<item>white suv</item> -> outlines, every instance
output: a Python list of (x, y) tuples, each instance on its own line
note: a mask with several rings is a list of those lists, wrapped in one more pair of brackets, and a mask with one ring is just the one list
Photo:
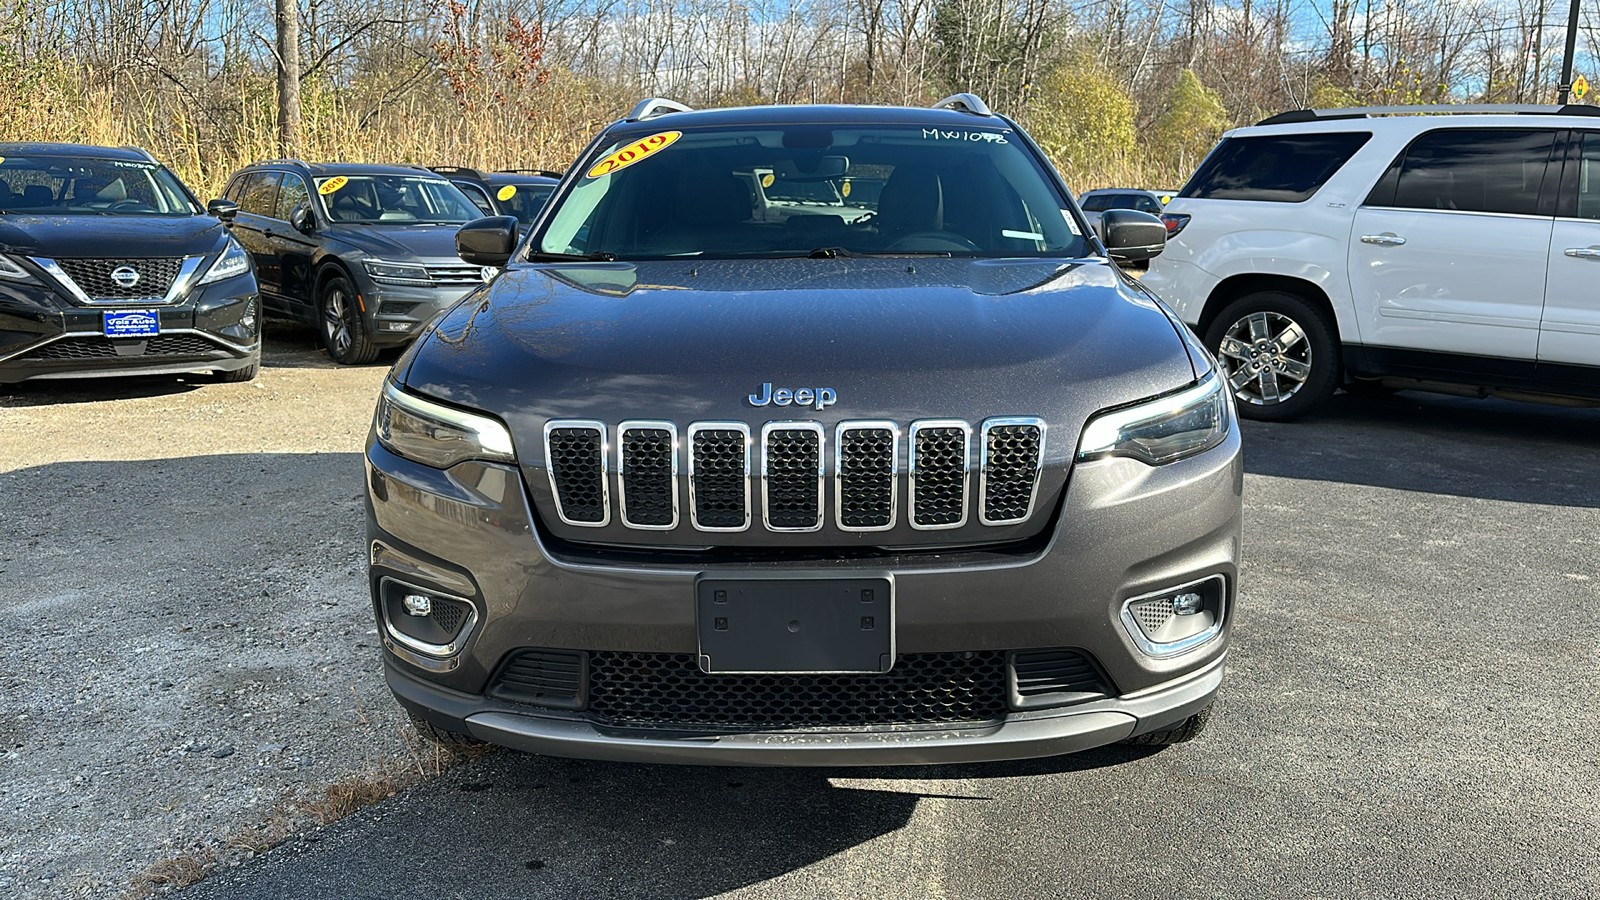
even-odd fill
[(1289, 112), (1228, 133), (1165, 210), (1169, 242), (1144, 279), (1200, 335), (1228, 372), (1243, 415), (1261, 419), (1287, 419), (1306, 413), (1342, 386), (1354, 391), (1411, 388), (1528, 399), (1571, 398), (1600, 401), (1600, 117), (1600, 107), (1378, 107)]

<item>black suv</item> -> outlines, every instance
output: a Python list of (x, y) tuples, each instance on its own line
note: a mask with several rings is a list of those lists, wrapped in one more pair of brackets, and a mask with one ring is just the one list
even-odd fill
[(524, 226), (531, 224), (555, 190), (562, 176), (560, 172), (534, 169), (487, 172), (465, 167), (433, 166), (432, 171), (450, 178), (486, 216), (513, 216)]
[(296, 160), (271, 160), (249, 166), (233, 175), (224, 196), (239, 205), (233, 233), (256, 260), (266, 312), (317, 325), (323, 343), (333, 360), (346, 364), (370, 363), (383, 348), (408, 343), (433, 316), (485, 280), (483, 267), (464, 264), (454, 252), (454, 232), (460, 224), (478, 218), (481, 212), (450, 181), (422, 167), (345, 164), (309, 164)]
[(206, 209), (175, 175), (144, 150), (47, 143), (0, 143), (0, 383), (107, 375), (217, 373), (224, 381), (248, 381), (257, 375), (260, 357), (256, 283), (248, 257), (222, 226), (235, 207), (219, 199)]

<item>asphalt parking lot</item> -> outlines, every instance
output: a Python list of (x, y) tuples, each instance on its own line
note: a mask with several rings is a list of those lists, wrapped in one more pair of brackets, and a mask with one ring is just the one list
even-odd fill
[[(183, 891), (197, 898), (708, 897), (1593, 897), (1600, 894), (1600, 715), (1600, 412), (1404, 393), (1381, 401), (1340, 396), (1317, 418), (1289, 425), (1246, 424), (1245, 573), (1228, 679), (1212, 726), (1198, 742), (1164, 750), (1119, 748), (1032, 762), (923, 769), (763, 770), (630, 766), (495, 753)], [(251, 824), (281, 791), (309, 789), (403, 747), (371, 647), (360, 575), (359, 446), (382, 367), (334, 370), (295, 342), (273, 344), (260, 386), (130, 384), (128, 399), (115, 382), (2, 391), (0, 608), (15, 629), (0, 659), (5, 718), (0, 724), (0, 894), (114, 894), (113, 882), (196, 839)], [(277, 627), (240, 639), (246, 602)], [(239, 746), (232, 761), (189, 747)]]

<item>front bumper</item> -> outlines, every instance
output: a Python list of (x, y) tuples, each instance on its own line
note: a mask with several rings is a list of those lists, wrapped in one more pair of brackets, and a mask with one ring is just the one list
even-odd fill
[[(601, 549), (584, 554), (547, 536), (533, 516), (520, 472), (514, 467), (466, 462), (445, 472), (408, 462), (370, 441), (367, 452), (371, 579), (379, 628), (386, 627), (378, 601), (379, 582), (388, 577), (472, 604), (475, 626), (458, 653), (426, 659), (383, 633), (389, 682), (402, 704), (440, 727), (537, 753), (646, 761), (792, 765), (886, 764), (1019, 758), (1073, 752), (1176, 724), (1208, 703), (1220, 681), (1237, 590), (1242, 464), (1236, 427), (1222, 445), (1190, 459), (1158, 468), (1121, 458), (1075, 465), (1041, 546), (1007, 552), (977, 549), (831, 559), (709, 558), (703, 561)], [(698, 651), (694, 583), (704, 577), (845, 578), (887, 570), (894, 581), (896, 651), (909, 654), (1073, 648), (1093, 657), (1113, 687), (1110, 696), (1048, 710), (1010, 708), (1001, 718), (977, 724), (864, 726), (836, 730), (682, 729), (638, 728), (491, 698), (491, 680), (509, 655), (529, 647), (690, 655)], [(1126, 601), (1214, 576), (1225, 581), (1225, 616), (1217, 636), (1180, 654), (1159, 657), (1138, 647), (1122, 615)]]
[[(260, 363), (260, 304), (253, 275), (246, 274), (193, 289), (185, 300), (170, 306), (146, 307), (136, 304), (68, 305), (46, 286), (7, 285), (0, 292), (0, 385), (31, 380), (236, 371)], [(160, 334), (146, 338), (106, 338), (103, 329), (104, 312), (145, 308), (157, 314)]]
[(830, 731), (681, 734), (640, 729), (611, 729), (571, 718), (537, 714), (443, 689), (409, 673), (392, 660), (385, 662), (386, 681), (399, 701), (410, 710), (445, 727), (502, 746), (537, 754), (627, 762), (759, 766), (918, 765), (1001, 761), (1053, 756), (1086, 750), (1178, 724), (1213, 701), (1223, 678), (1226, 657), (1219, 657), (1201, 669), (1149, 691), (1064, 709), (1012, 713), (1000, 722), (965, 727), (869, 728)]
[(478, 285), (412, 286), (375, 283), (366, 275), (364, 292), (370, 339), (379, 346), (393, 346), (409, 342), (421, 333), (425, 325), (440, 313), (452, 307)]

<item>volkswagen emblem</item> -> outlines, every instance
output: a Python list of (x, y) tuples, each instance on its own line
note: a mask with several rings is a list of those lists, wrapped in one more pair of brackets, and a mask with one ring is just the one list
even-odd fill
[(486, 283), (492, 281), (495, 276), (499, 274), (500, 268), (492, 266), (485, 266), (480, 269), (480, 280)]
[(132, 288), (139, 282), (141, 277), (139, 272), (130, 266), (120, 266), (110, 273), (111, 280), (123, 288)]

